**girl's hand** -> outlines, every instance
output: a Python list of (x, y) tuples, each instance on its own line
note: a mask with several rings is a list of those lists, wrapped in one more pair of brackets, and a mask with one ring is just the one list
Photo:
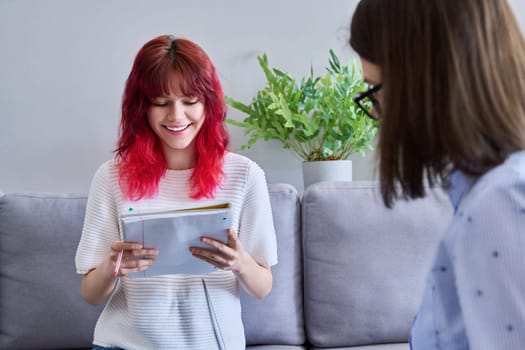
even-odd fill
[(201, 237), (202, 242), (210, 245), (210, 249), (195, 247), (191, 247), (190, 251), (193, 256), (209, 263), (220, 269), (227, 270), (231, 270), (234, 272), (240, 273), (248, 260), (251, 260), (251, 256), (244, 250), (240, 241), (237, 235), (233, 229), (229, 227), (228, 232), (228, 241), (226, 245), (225, 243), (209, 237)]
[[(158, 255), (158, 250), (154, 248), (143, 248), (141, 244), (137, 242), (130, 242), (116, 241), (112, 243), (111, 248), (110, 258), (112, 269), (112, 273), (117, 271), (117, 275), (121, 277), (136, 272), (140, 272), (145, 270), (151, 266), (155, 261), (155, 256)], [(117, 264), (118, 256), (121, 251), (123, 252), (119, 268), (117, 269)]]
[(206, 244), (210, 245), (210, 249), (195, 247), (189, 248), (193, 256), (211, 264), (220, 269), (233, 271), (243, 288), (251, 295), (259, 299), (261, 299), (269, 293), (272, 287), (272, 275), (271, 268), (257, 263), (253, 258), (243, 247), (237, 235), (232, 228), (228, 228), (228, 243), (226, 244), (220, 241), (207, 237), (202, 237), (201, 241)]

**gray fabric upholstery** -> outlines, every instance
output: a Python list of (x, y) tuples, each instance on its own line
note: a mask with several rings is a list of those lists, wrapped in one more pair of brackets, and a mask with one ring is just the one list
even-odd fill
[(308, 188), (302, 199), (302, 225), (305, 283), (305, 319), (307, 340), (313, 345), (319, 347), (342, 347), (386, 343), (407, 342), (411, 323), (419, 305), (425, 279), (439, 239), (443, 233), (452, 213), (449, 202), (445, 194), (439, 191), (426, 199), (409, 202), (398, 202), (392, 210), (385, 209), (372, 182), (332, 182), (316, 184)]
[[(85, 210), (86, 196), (44, 194), (10, 194), (0, 197), (0, 349), (61, 349), (90, 347), (95, 323), (101, 309), (90, 306), (82, 299), (80, 289), (80, 276), (75, 273), (74, 257), (80, 236)], [(259, 301), (242, 293), (241, 300), (243, 307), (243, 317), (248, 344), (302, 345), (305, 339), (303, 318), (300, 224), (300, 204), (297, 192), (292, 186), (284, 184), (270, 184), (269, 188), (279, 248), (279, 264), (273, 267), (274, 287), (268, 298)], [(277, 346), (271, 349), (282, 349)]]
[[(433, 197), (408, 203), (399, 202), (393, 210), (384, 209), (373, 183), (317, 183), (306, 191), (302, 203), (293, 186), (273, 183), (269, 186), (273, 215), (277, 234), (279, 263), (273, 267), (273, 288), (268, 297), (260, 301), (241, 293), (243, 317), (249, 350), (270, 350), (314, 349), (407, 350), (408, 344), (394, 344), (407, 341), (410, 325), (419, 303), (425, 276), (441, 233), (451, 214), (451, 207), (443, 193), (439, 192)], [(81, 297), (80, 276), (75, 273), (74, 258), (82, 227), (86, 201), (86, 196), (44, 194), (0, 194), (0, 349), (59, 349), (90, 348), (95, 322), (102, 308), (89, 306)]]
[(86, 201), (85, 197), (52, 195), (15, 195), (8, 194), (0, 197), (0, 349), (60, 349), (90, 347), (94, 326), (100, 310), (89, 305), (82, 300), (80, 288), (80, 276), (75, 273), (74, 257), (83, 222)]
[(389, 344), (384, 344), (370, 345), (350, 347), (325, 348), (318, 348), (314, 347), (310, 349), (312, 350), (410, 350), (410, 345), (407, 343), (393, 343)]
[(307, 348), (303, 346), (277, 345), (259, 345), (257, 346), (247, 346), (246, 349), (249, 350), (300, 350), (305, 349)]
[(263, 300), (257, 300), (242, 291), (241, 295), (243, 319), (248, 344), (272, 344), (299, 345), (305, 342), (303, 315), (302, 274), (300, 223), (300, 200), (296, 191), (292, 186), (285, 184), (271, 184), (269, 188), (274, 224), (276, 230), (278, 250), (278, 264), (272, 267), (273, 281), (273, 288), (269, 295)]

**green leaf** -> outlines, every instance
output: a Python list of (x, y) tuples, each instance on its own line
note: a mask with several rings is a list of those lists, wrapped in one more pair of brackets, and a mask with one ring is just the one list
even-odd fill
[(337, 73), (341, 72), (341, 67), (340, 62), (334, 51), (331, 48), (329, 51), (330, 58), (329, 61), (330, 66), (332, 67), (333, 71)]
[(267, 56), (265, 53), (263, 56), (259, 56), (257, 57), (260, 65), (263, 70), (264, 73), (268, 82), (271, 84), (276, 81), (276, 79), (274, 75), (273, 75), (271, 71), (268, 67), (268, 61)]
[(229, 97), (226, 97), (226, 103), (232, 107), (240, 111), (249, 115), (253, 115), (253, 111), (251, 107), (245, 104), (235, 100)]
[(364, 90), (364, 83), (356, 60), (351, 61), (344, 67), (334, 52), (329, 50), (329, 66), (323, 76), (315, 76), (311, 64), (309, 75), (296, 79), (281, 69), (269, 67), (266, 54), (258, 57), (259, 63), (268, 83), (256, 93), (250, 104), (244, 104), (230, 97), (225, 98), (226, 104), (248, 115), (242, 122), (226, 119), (226, 123), (244, 128), (249, 140), (243, 147), (250, 147), (258, 140), (278, 140), (284, 148), (289, 148), (305, 160), (345, 159), (353, 152), (361, 153), (370, 148), (377, 129), (377, 123), (370, 120), (355, 104), (352, 99), (355, 94)]

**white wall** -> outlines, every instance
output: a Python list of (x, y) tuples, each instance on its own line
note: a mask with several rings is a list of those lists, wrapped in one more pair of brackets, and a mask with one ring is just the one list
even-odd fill
[[(170, 34), (191, 39), (203, 47), (217, 66), (226, 94), (246, 102), (264, 85), (264, 78), (257, 64), (256, 56), (266, 52), (272, 65), (296, 75), (306, 74), (312, 64), (315, 71), (321, 73), (328, 60), (328, 51), (331, 47), (345, 61), (354, 55), (347, 44), (349, 21), (357, 0), (251, 0), (154, 0), (150, 1), (126, 0), (0, 0), (0, 191), (87, 192), (94, 172), (101, 163), (112, 156), (116, 140), (122, 89), (136, 52), (146, 41), (160, 34)], [(242, 152), (264, 167), (269, 182), (287, 182), (302, 191), (301, 160), (288, 150), (283, 150), (278, 143), (260, 141), (250, 150)], [(373, 174), (373, 156), (371, 152), (366, 158), (356, 155), (351, 157), (354, 161), (354, 180), (371, 179)], [(242, 129), (230, 126), (233, 150), (238, 150), (245, 140)], [(521, 24), (525, 23), (525, 5), (522, 1), (511, 0)], [(228, 116), (239, 119), (244, 116), (231, 108)]]

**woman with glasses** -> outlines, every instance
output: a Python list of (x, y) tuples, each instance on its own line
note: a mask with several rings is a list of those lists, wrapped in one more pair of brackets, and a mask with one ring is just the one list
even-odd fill
[(425, 196), (425, 183), (446, 185), (455, 214), (437, 250), (434, 263), (429, 273), (422, 301), (411, 330), (411, 348), (415, 350), (442, 349), (525, 349), (525, 41), (507, 0), (361, 0), (352, 18), (350, 44), (361, 58), (364, 77), (371, 88), (354, 99), (371, 116), (380, 120), (378, 148), (379, 176), (384, 203), (390, 207), (397, 198), (416, 198)]

